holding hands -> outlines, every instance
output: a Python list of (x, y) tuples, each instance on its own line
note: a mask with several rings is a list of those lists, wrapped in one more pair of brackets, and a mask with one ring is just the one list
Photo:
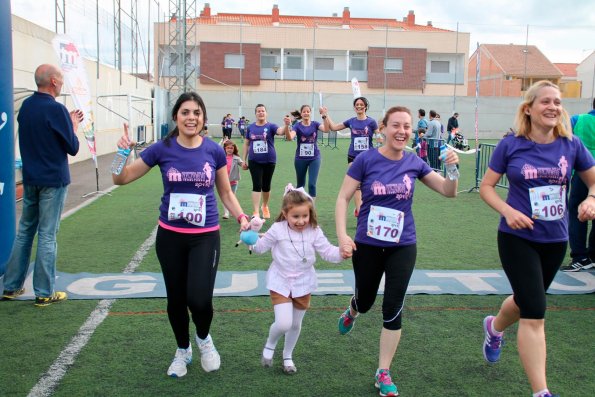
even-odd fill
[(354, 249), (355, 250), (356, 250), (356, 246), (354, 242), (350, 236), (346, 235), (339, 237), (339, 245), (340, 253), (342, 258), (345, 259), (352, 257)]
[(595, 220), (595, 197), (590, 195), (578, 206), (578, 219), (582, 222), (591, 220)]

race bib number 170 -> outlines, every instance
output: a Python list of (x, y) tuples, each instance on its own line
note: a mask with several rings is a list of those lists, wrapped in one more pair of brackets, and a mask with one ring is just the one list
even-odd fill
[(404, 222), (404, 213), (398, 210), (379, 206), (372, 206), (371, 205), (367, 223), (367, 235), (372, 238), (383, 241), (398, 243), (402, 234)]

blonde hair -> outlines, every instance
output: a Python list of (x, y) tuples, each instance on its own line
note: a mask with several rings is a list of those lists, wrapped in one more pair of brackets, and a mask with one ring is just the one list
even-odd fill
[[(519, 106), (515, 118), (515, 136), (520, 137), (528, 137), (531, 131), (531, 121), (530, 117), (526, 112), (527, 108), (531, 107), (537, 97), (539, 90), (546, 87), (551, 87), (559, 91), (560, 91), (559, 87), (555, 84), (547, 80), (541, 80), (530, 86), (525, 93), (523, 102)], [(565, 109), (562, 106), (560, 117), (558, 122), (554, 128), (554, 137), (564, 137), (570, 140), (572, 139), (572, 132), (569, 120), (569, 116)]]
[(277, 218), (274, 222), (280, 222), (286, 220), (285, 213), (289, 212), (293, 207), (304, 205), (307, 205), (309, 210), (309, 224), (315, 229), (318, 225), (316, 212), (314, 208), (313, 201), (305, 194), (297, 190), (291, 190), (286, 193), (283, 198), (282, 207), (281, 211)]

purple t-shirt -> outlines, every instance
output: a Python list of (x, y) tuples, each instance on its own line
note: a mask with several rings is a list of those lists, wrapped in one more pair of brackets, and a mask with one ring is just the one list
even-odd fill
[(317, 144), (318, 129), (321, 123), (312, 120), (309, 126), (304, 126), (300, 121), (293, 126), (293, 129), (296, 133), (297, 145), (295, 158), (301, 160), (312, 160), (320, 158), (320, 153)]
[(275, 124), (271, 123), (267, 123), (261, 126), (252, 123), (247, 127), (246, 139), (249, 140), (249, 147), (248, 160), (257, 163), (276, 163), (276, 153), (274, 145), (274, 139), (276, 132), (279, 127)]
[[(164, 191), (161, 201), (159, 218), (160, 222), (173, 228), (196, 230), (218, 227), (218, 215), (217, 202), (214, 190), (217, 170), (227, 165), (225, 152), (222, 147), (210, 139), (203, 139), (202, 144), (197, 148), (186, 148), (179, 145), (176, 137), (169, 139), (169, 147), (162, 141), (158, 141), (139, 154), (142, 159), (150, 168), (158, 164), (161, 172)], [(168, 220), (170, 201), (170, 196), (172, 194), (192, 194), (204, 199), (201, 203), (205, 213), (204, 226), (198, 226), (183, 219)]]
[(344, 121), (343, 124), (346, 128), (350, 128), (351, 132), (351, 140), (347, 155), (354, 157), (367, 150), (373, 147), (373, 134), (378, 128), (377, 122), (372, 118), (368, 117), (364, 120), (360, 120), (355, 117)]
[(527, 229), (513, 230), (508, 226), (504, 217), (500, 219), (499, 231), (509, 233), (536, 242), (562, 242), (568, 240), (568, 213), (567, 209), (568, 185), (573, 168), (580, 172), (595, 166), (595, 161), (579, 139), (557, 138), (554, 142), (547, 144), (538, 144), (523, 137), (519, 137), (509, 134), (499, 142), (490, 159), (489, 168), (499, 174), (506, 174), (509, 182), (509, 190), (506, 202), (512, 207), (534, 220), (533, 230)]
[[(378, 149), (372, 148), (358, 156), (348, 169), (347, 174), (361, 183), (362, 200), (363, 202), (358, 216), (355, 241), (366, 244), (385, 247), (401, 245), (410, 245), (416, 243), (416, 234), (415, 225), (411, 209), (416, 179), (421, 179), (432, 171), (429, 165), (419, 158), (415, 153), (403, 152), (403, 157), (399, 160), (390, 160), (379, 153)], [(402, 212), (402, 231), (398, 242), (380, 240), (369, 235), (369, 227), (374, 226), (373, 221), (368, 220), (371, 210), (371, 206), (375, 206), (377, 210), (383, 208)]]

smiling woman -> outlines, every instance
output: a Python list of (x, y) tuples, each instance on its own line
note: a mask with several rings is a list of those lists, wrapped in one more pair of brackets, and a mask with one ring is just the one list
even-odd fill
[[(380, 339), (379, 365), (375, 375), (375, 384), (382, 396), (399, 395), (390, 373), (390, 368), (400, 340), (402, 315), (405, 294), (412, 275), (417, 253), (416, 234), (412, 211), (413, 196), (416, 178), (435, 191), (447, 197), (455, 197), (459, 180), (446, 179), (431, 169), (428, 164), (415, 154), (404, 150), (412, 133), (412, 120), (410, 111), (405, 107), (397, 106), (389, 109), (382, 121), (386, 138), (384, 146), (378, 149), (373, 148), (358, 155), (347, 172), (337, 198), (335, 214), (337, 235), (343, 256), (352, 256), (356, 294), (351, 299), (348, 307), (339, 319), (338, 328), (342, 335), (350, 332), (359, 313), (365, 313), (374, 305), (383, 275), (386, 281), (382, 307), (383, 321)], [(363, 201), (358, 218), (355, 239), (347, 234), (346, 210), (350, 200), (360, 185)], [(450, 150), (445, 159), (447, 164), (458, 164), (458, 155)]]
[[(592, 156), (579, 139), (574, 139), (568, 124), (568, 115), (562, 106), (560, 88), (548, 81), (539, 81), (528, 89), (516, 115), (516, 132), (508, 134), (497, 146), (493, 153), (487, 170), (482, 180), (480, 194), (484, 201), (501, 215), (498, 231), (498, 249), (503, 268), (511, 284), (513, 294), (504, 300), (496, 316), (486, 316), (483, 323), (485, 338), (483, 342), (483, 354), (486, 361), (496, 363), (500, 358), (504, 331), (518, 321), (518, 352), (535, 397), (554, 397), (549, 391), (546, 379), (546, 347), (545, 330), (546, 292), (553, 280), (565, 256), (568, 237), (567, 190), (573, 169), (589, 188), (589, 195), (578, 207), (578, 219), (582, 221), (595, 219), (595, 163)], [(504, 173), (508, 178), (510, 188), (506, 200), (502, 199), (494, 188)]]
[[(166, 288), (168, 317), (176, 339), (177, 349), (173, 360), (167, 371), (168, 375), (174, 377), (186, 376), (186, 367), (192, 360), (192, 351), (189, 328), (190, 321), (189, 310), (196, 329), (196, 342), (200, 350), (202, 368), (208, 372), (219, 369), (220, 357), (209, 333), (213, 312), (212, 300), (220, 253), (220, 242), (217, 203), (214, 191), (215, 187), (222, 201), (246, 231), (249, 227), (247, 219), (230, 187), (227, 171), (227, 163), (224, 150), (212, 140), (203, 138), (200, 134), (207, 116), (205, 104), (198, 94), (191, 92), (180, 95), (172, 110), (172, 118), (177, 125), (164, 139), (150, 146), (131, 164), (125, 167), (119, 175), (113, 175), (114, 183), (120, 185), (130, 183), (143, 176), (154, 166), (160, 166), (164, 190), (161, 202), (156, 241), (156, 252), (162, 271)], [(119, 148), (132, 148), (135, 143), (130, 141), (125, 124), (125, 132), (118, 142)]]

